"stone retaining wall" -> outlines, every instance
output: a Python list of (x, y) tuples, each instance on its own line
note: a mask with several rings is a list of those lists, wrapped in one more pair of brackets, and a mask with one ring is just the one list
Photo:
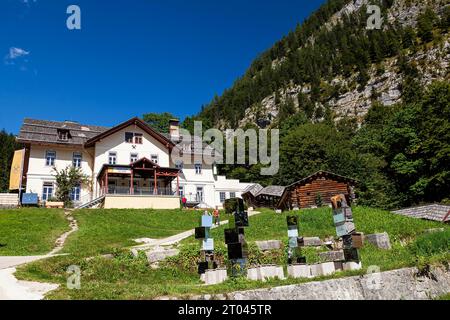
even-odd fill
[(14, 208), (18, 206), (19, 202), (18, 194), (12, 194), (4, 193), (0, 193), (0, 208)]
[(222, 300), (426, 300), (444, 295), (450, 292), (450, 271), (442, 267), (434, 267), (426, 274), (419, 274), (418, 268), (410, 268), (391, 271), (371, 275), (359, 276), (316, 282), (272, 288), (230, 293), (231, 294), (212, 295), (207, 295), (194, 297), (195, 300), (209, 300), (213, 299)]

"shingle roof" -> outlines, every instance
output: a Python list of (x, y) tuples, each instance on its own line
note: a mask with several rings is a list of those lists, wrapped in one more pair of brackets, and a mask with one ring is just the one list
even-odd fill
[[(108, 130), (110, 128), (98, 126), (85, 125), (74, 122), (66, 121), (61, 122), (55, 121), (39, 120), (26, 118), (24, 121), (18, 136), (18, 141), (22, 143), (34, 142), (67, 145), (83, 145), (88, 140)], [(58, 129), (69, 130), (72, 138), (67, 141), (60, 141), (58, 138)]]
[[(24, 121), (18, 136), (18, 142), (25, 143), (38, 143), (49, 144), (72, 145), (80, 146), (102, 134), (115, 128), (81, 124), (69, 121), (55, 121), (39, 120), (26, 118)], [(171, 141), (175, 144), (183, 145), (183, 153), (203, 154), (204, 149), (206, 154), (210, 154), (213, 150), (209, 144), (203, 142), (201, 143), (202, 149), (195, 149), (193, 143), (181, 141)], [(60, 141), (58, 138), (58, 129), (69, 130), (72, 138), (67, 141)], [(164, 139), (170, 140), (170, 134), (164, 134), (154, 131)]]
[(254, 197), (256, 197), (260, 191), (264, 189), (260, 184), (253, 184), (249, 186), (244, 190), (243, 194), (249, 193)]
[(332, 177), (332, 178), (340, 180), (349, 182), (354, 184), (358, 184), (358, 181), (354, 179), (329, 172), (325, 171), (319, 171), (315, 173), (292, 184), (288, 186), (288, 188), (299, 184), (307, 183), (312, 180), (322, 177)]
[(89, 147), (95, 145), (96, 142), (118, 132), (119, 131), (128, 127), (134, 125), (145, 131), (146, 133), (150, 135), (162, 144), (170, 148), (174, 146), (173, 142), (154, 129), (141, 119), (137, 117), (131, 119), (111, 128), (110, 129), (99, 134), (90, 139), (86, 142), (86, 146)]
[(447, 214), (450, 212), (450, 206), (446, 206), (437, 204), (433, 204), (431, 205), (422, 206), (410, 208), (395, 211), (392, 213), (396, 214), (411, 217), (413, 218), (429, 220), (441, 222), (450, 222), (450, 215)]
[(283, 194), (286, 188), (287, 187), (281, 186), (268, 186), (260, 191), (257, 196), (264, 195), (279, 197), (281, 197)]

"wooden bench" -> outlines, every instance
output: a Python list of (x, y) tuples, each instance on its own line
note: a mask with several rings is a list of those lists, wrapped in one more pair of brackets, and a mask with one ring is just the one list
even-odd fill
[(62, 202), (46, 202), (45, 205), (46, 208), (53, 209), (63, 209), (64, 207), (64, 203)]

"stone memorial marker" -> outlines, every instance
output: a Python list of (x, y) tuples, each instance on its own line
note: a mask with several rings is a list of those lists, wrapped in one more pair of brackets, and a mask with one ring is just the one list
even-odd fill
[(298, 216), (287, 216), (288, 236), (288, 242), (289, 246), (288, 253), (288, 264), (291, 265), (296, 263), (298, 264), (302, 264), (306, 263), (306, 258), (302, 254), (301, 249), (305, 244), (304, 238), (299, 237), (299, 220)]
[(344, 259), (346, 263), (353, 262), (359, 264), (360, 260), (358, 249), (363, 246), (363, 235), (356, 232), (356, 228), (353, 219), (353, 214), (351, 208), (348, 206), (347, 201), (344, 195), (337, 195), (339, 196), (332, 197), (331, 200), (333, 212), (333, 219), (335, 224), (337, 236), (343, 239), (343, 251)]
[(368, 242), (382, 249), (388, 250), (392, 249), (389, 236), (387, 233), (380, 233), (382, 234), (377, 234), (367, 235), (365, 238)]
[(236, 204), (234, 215), (229, 221), (231, 228), (225, 230), (225, 241), (227, 246), (228, 256), (230, 263), (230, 275), (233, 277), (242, 276), (246, 275), (246, 268), (248, 253), (248, 246), (245, 240), (245, 235), (244, 228), (249, 226), (248, 212), (244, 211), (244, 204), (242, 199), (235, 198)]
[(217, 264), (215, 260), (214, 251), (214, 240), (210, 237), (211, 233), (211, 229), (213, 224), (213, 217), (208, 214), (204, 214), (200, 219), (201, 226), (195, 229), (195, 239), (201, 241), (202, 245), (201, 251), (202, 255), (201, 259), (198, 263), (198, 272), (201, 276), (208, 270), (212, 270), (217, 268)]

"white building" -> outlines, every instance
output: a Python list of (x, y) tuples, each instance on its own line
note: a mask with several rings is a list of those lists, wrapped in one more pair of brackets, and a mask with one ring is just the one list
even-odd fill
[[(172, 159), (171, 152), (180, 141), (178, 121), (172, 120), (170, 126), (170, 135), (164, 135), (154, 130), (140, 119), (134, 118), (112, 128), (84, 125), (68, 121), (60, 122), (25, 119), (17, 140), (26, 146), (25, 170), (26, 192), (38, 194), (42, 202), (54, 197), (56, 192), (55, 169), (60, 170), (70, 166), (80, 167), (84, 174), (91, 178), (91, 185), (76, 187), (70, 196), (77, 205), (101, 204), (107, 208), (179, 208), (181, 197), (186, 196), (189, 205), (205, 205), (211, 208), (222, 207), (224, 200), (233, 197), (241, 197), (242, 192), (250, 185), (236, 180), (229, 180), (225, 177), (215, 175), (215, 166), (206, 164), (205, 161), (185, 163)], [(182, 153), (193, 158), (196, 151), (191, 144), (184, 144)]]

